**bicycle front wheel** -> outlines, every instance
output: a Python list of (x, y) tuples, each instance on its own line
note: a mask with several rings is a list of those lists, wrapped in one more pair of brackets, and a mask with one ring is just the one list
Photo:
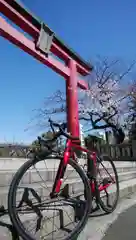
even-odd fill
[[(60, 163), (63, 159), (55, 157), (57, 158), (50, 158), (52, 159), (36, 160), (37, 159), (29, 160), (23, 164), (14, 177), (11, 184), (8, 197), (8, 208), (10, 217), (13, 224), (17, 230), (20, 236), (25, 240), (36, 240), (40, 239), (49, 240), (56, 240), (60, 239), (67, 240), (74, 239), (79, 234), (86, 224), (91, 207), (91, 192), (88, 180), (84, 172), (76, 162), (70, 159), (67, 167), (59, 195), (55, 198), (51, 199), (50, 195), (58, 167)], [(84, 190), (86, 195), (86, 200), (84, 197)]]

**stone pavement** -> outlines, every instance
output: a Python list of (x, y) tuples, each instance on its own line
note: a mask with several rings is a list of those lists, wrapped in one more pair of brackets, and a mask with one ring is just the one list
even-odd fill
[(132, 195), (131, 195), (120, 201), (117, 208), (112, 214), (106, 215), (102, 215), (98, 213), (95, 214), (95, 218), (94, 216), (90, 217), (90, 218), (85, 228), (78, 238), (78, 240), (128, 240), (132, 240), (136, 239), (136, 193)]
[(103, 240), (122, 240), (120, 239), (127, 240), (132, 240), (136, 239), (136, 205), (134, 205), (134, 206), (130, 208), (126, 211), (121, 214), (120, 215), (116, 221), (110, 226), (105, 235), (102, 239)]

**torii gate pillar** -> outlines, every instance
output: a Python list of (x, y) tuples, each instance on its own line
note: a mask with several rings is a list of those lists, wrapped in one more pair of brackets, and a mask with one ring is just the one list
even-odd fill
[(71, 59), (69, 62), (70, 74), (70, 75), (66, 82), (66, 97), (67, 115), (68, 131), (74, 136), (79, 136), (79, 126), (78, 109), (78, 103), (77, 80), (77, 72), (76, 63), (75, 61)]

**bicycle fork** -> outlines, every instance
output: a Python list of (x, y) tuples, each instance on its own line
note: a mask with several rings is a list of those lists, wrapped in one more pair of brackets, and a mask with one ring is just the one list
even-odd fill
[(53, 185), (52, 192), (50, 193), (50, 197), (53, 198), (55, 198), (58, 194), (60, 192), (61, 186), (62, 185), (64, 176), (68, 162), (69, 161), (70, 153), (67, 148), (64, 153), (64, 155), (60, 162), (58, 170), (56, 176), (55, 181)]

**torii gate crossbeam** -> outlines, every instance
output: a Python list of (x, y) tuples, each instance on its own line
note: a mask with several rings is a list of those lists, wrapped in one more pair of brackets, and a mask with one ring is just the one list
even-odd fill
[[(68, 131), (74, 136), (79, 136), (78, 106), (78, 101), (77, 86), (83, 89), (87, 89), (88, 87), (87, 83), (78, 77), (78, 72), (83, 76), (87, 75), (92, 71), (92, 66), (84, 61), (79, 55), (74, 52), (59, 39), (48, 26), (44, 25), (42, 29), (43, 23), (38, 19), (23, 6), (14, 0), (0, 0), (0, 12), (22, 29), (25, 32), (30, 35), (32, 39), (28, 38), (21, 32), (14, 27), (9, 24), (4, 18), (0, 16), (0, 35), (2, 36), (44, 64), (51, 68), (66, 79), (66, 89), (67, 111)], [(40, 47), (38, 48), (37, 42), (39, 41), (42, 32), (45, 40), (46, 35), (49, 35), (48, 40), (51, 34), (50, 45), (48, 51), (42, 51)], [(59, 58), (64, 61), (64, 64), (58, 60), (52, 57), (50, 53), (52, 53)], [(40, 40), (41, 47), (44, 42)]]

